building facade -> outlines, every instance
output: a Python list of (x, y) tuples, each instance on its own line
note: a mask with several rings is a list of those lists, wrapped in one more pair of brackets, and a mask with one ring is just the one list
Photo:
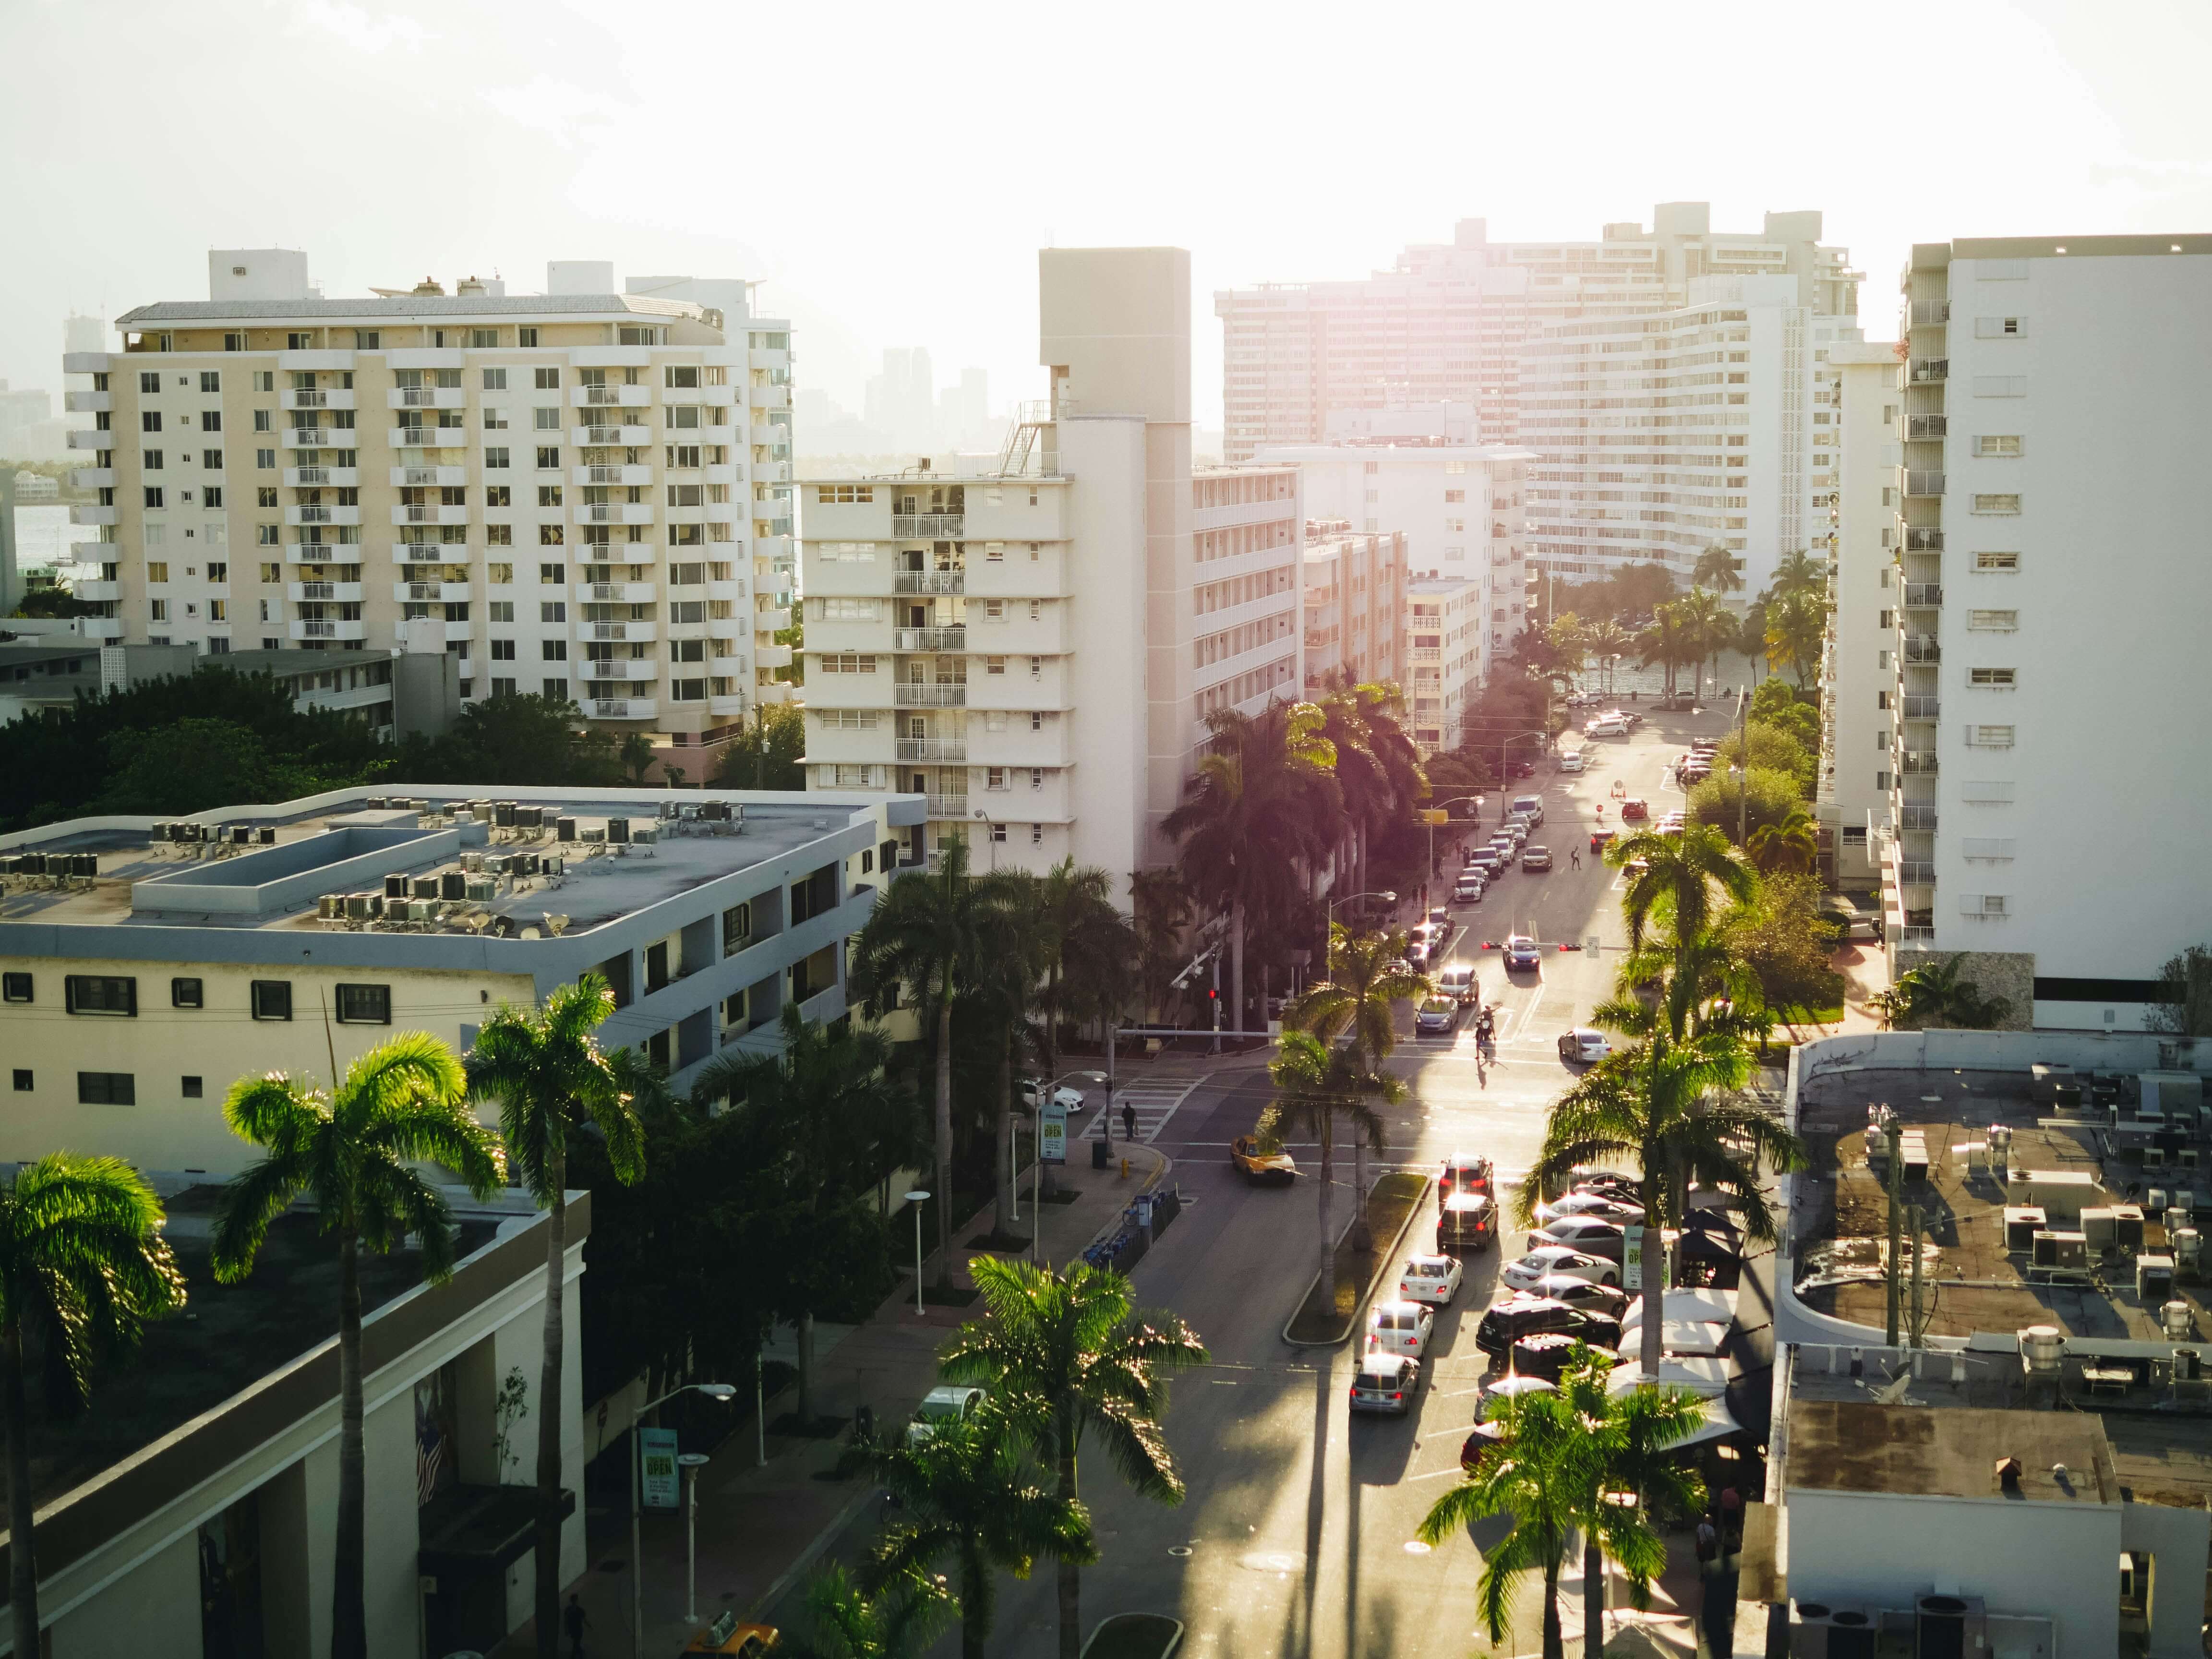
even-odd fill
[(2212, 937), (2212, 896), (2184, 834), (2212, 767), (2212, 737), (2199, 720), (2160, 719), (2159, 711), (2196, 708), (2197, 619), (2212, 607), (2212, 570), (2199, 555), (2191, 438), (2212, 420), (2212, 316), (2197, 302), (2212, 267), (2212, 237), (1997, 238), (1916, 246), (1903, 280), (1904, 463), (1896, 477), (1904, 588), (1890, 615), (1898, 675), (1892, 700), (1892, 812), (1898, 836), (1885, 854), (1884, 885), (1894, 969), (1965, 952), (1966, 975), (2040, 1027), (2140, 1030), (2167, 959)]
[(1309, 697), (1337, 684), (1393, 684), (1405, 687), (1407, 675), (1406, 595), (1408, 579), (1404, 533), (1356, 532), (1342, 520), (1309, 520), (1304, 545), (1304, 684)]
[(210, 300), (143, 306), (118, 319), (123, 349), (67, 356), (97, 427), (70, 436), (91, 465), (74, 476), (100, 499), (72, 513), (99, 529), (109, 574), (79, 595), (104, 605), (88, 633), (131, 643), (184, 643), (207, 653), (284, 647), (398, 649), (411, 621), (432, 623), (469, 700), (507, 690), (573, 697), (592, 725), (708, 744), (790, 688), (771, 682), (791, 585), (788, 326), (684, 299), (567, 291), (521, 298), (475, 279), (396, 296), (327, 301), (307, 287), (304, 257), (210, 253)]
[(1522, 442), (1520, 348), (1559, 324), (1651, 314), (1688, 304), (1690, 282), (1708, 275), (1785, 275), (1794, 279), (1798, 303), (1823, 316), (1854, 313), (1858, 280), (1844, 249), (1821, 246), (1820, 212), (1768, 213), (1759, 233), (1713, 232), (1706, 203), (1659, 204), (1649, 230), (1636, 222), (1607, 224), (1597, 241), (1492, 243), (1483, 219), (1459, 221), (1450, 244), (1409, 246), (1391, 270), (1351, 282), (1269, 285), (1217, 292), (1214, 309), (1224, 325), (1224, 457), (1234, 465), (1269, 446), (1316, 442), (1327, 435), (1331, 412), (1442, 402), (1472, 404), (1482, 442)]
[(1042, 353), (1053, 397), (1024, 411), (998, 462), (981, 472), (805, 481), (800, 487), (805, 568), (808, 787), (894, 788), (926, 798), (929, 819), (905, 851), (912, 863), (963, 834), (977, 867), (1047, 868), (1067, 856), (1121, 873), (1168, 861), (1172, 853), (1158, 824), (1178, 801), (1216, 710), (1256, 711), (1300, 686), (1299, 559), (1303, 514), (1297, 472), (1285, 468), (1193, 472), (1189, 459), (1188, 256), (1174, 249), (1048, 250), (1041, 255)]
[(1468, 698), (1481, 687), (1487, 598), (1481, 581), (1470, 578), (1413, 580), (1406, 590), (1407, 731), (1423, 756), (1458, 744), (1462, 715)]

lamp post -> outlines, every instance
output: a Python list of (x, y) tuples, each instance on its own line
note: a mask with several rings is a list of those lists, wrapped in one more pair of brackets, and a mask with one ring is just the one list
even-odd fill
[(1041, 1263), (1042, 1189), (1044, 1161), (1042, 1156), (1042, 1130), (1044, 1113), (1051, 1103), (1053, 1091), (1064, 1081), (1077, 1080), (1093, 1085), (1106, 1083), (1109, 1086), (1103, 1133), (1111, 1137), (1111, 1082), (1106, 1073), (1096, 1070), (1080, 1069), (1069, 1071), (1041, 1085), (1038, 1094), (1033, 1178), (1033, 1220), (1030, 1256), (1033, 1264)]
[(677, 1460), (679, 1467), (688, 1471), (687, 1539), (687, 1608), (685, 1618), (687, 1624), (695, 1625), (700, 1622), (696, 1609), (696, 1488), (700, 1470), (711, 1461), (706, 1455), (698, 1453), (680, 1453)]
[(1334, 910), (1339, 904), (1365, 897), (1381, 897), (1388, 902), (1395, 904), (1399, 896), (1394, 890), (1373, 890), (1344, 896), (1328, 902), (1327, 908), (1329, 920), (1333, 921)]
[[(1484, 799), (1480, 794), (1464, 794), (1458, 797), (1448, 798), (1442, 802), (1431, 804), (1431, 811), (1443, 810), (1448, 823), (1449, 805), (1471, 800), (1476, 803), (1479, 813)], [(1432, 818), (1429, 823), (1429, 853), (1432, 876), (1435, 872), (1434, 832), (1436, 823)]]
[(641, 1419), (660, 1405), (685, 1392), (696, 1391), (726, 1404), (736, 1396), (735, 1386), (726, 1382), (703, 1382), (684, 1385), (641, 1407), (633, 1416), (630, 1435), (632, 1444), (632, 1565), (634, 1659), (642, 1659), (642, 1606), (641, 1514), (643, 1493), (639, 1428)]
[(929, 1191), (918, 1189), (907, 1192), (904, 1198), (914, 1209), (915, 1230), (916, 1291), (916, 1310), (918, 1317), (923, 1316), (923, 1261), (921, 1205), (931, 1197)]

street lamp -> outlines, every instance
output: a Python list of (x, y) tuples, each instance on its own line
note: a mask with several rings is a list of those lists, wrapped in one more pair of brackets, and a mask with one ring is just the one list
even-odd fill
[(1327, 908), (1329, 920), (1333, 921), (1334, 908), (1339, 904), (1365, 897), (1381, 897), (1388, 902), (1395, 904), (1398, 897), (1396, 891), (1387, 890), (1376, 890), (1348, 895), (1329, 901)]
[(630, 1431), (632, 1448), (632, 1569), (634, 1656), (642, 1656), (642, 1604), (641, 1514), (643, 1494), (639, 1420), (662, 1404), (685, 1392), (695, 1391), (726, 1404), (735, 1397), (736, 1387), (726, 1382), (702, 1382), (684, 1385), (647, 1404), (634, 1413)]
[(689, 1500), (687, 1509), (687, 1599), (686, 1624), (694, 1625), (700, 1623), (696, 1609), (696, 1490), (700, 1470), (711, 1461), (707, 1455), (697, 1453), (680, 1453), (677, 1460), (678, 1466), (689, 1472)]
[[(1449, 820), (1448, 806), (1459, 802), (1472, 800), (1476, 804), (1479, 813), (1483, 803), (1483, 797), (1479, 794), (1464, 794), (1458, 797), (1448, 798), (1441, 803), (1432, 803), (1430, 811), (1443, 811), (1447, 823)], [(1428, 823), (1429, 836), (1429, 853), (1432, 876), (1436, 872), (1434, 842), (1435, 819), (1431, 818)]]
[[(1033, 1176), (1033, 1219), (1030, 1258), (1034, 1265), (1041, 1261), (1042, 1206), (1042, 1181), (1045, 1165), (1042, 1155), (1042, 1130), (1044, 1115), (1051, 1103), (1053, 1091), (1061, 1083), (1077, 1079), (1089, 1085), (1109, 1085), (1103, 1133), (1111, 1139), (1111, 1082), (1107, 1074), (1094, 1069), (1080, 1069), (1067, 1072), (1039, 1086), (1036, 1125), (1033, 1137), (1035, 1153)], [(1018, 1216), (1018, 1183), (1015, 1189)]]
[(924, 1314), (922, 1279), (923, 1263), (921, 1204), (927, 1200), (931, 1195), (927, 1190), (912, 1190), (905, 1194), (905, 1199), (914, 1209), (915, 1227), (916, 1303), (917, 1316)]

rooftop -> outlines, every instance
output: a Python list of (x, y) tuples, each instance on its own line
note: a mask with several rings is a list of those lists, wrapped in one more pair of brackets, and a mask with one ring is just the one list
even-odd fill
[(127, 331), (163, 323), (206, 324), (222, 321), (291, 319), (342, 323), (356, 319), (398, 322), (413, 319), (505, 316), (595, 318), (623, 313), (669, 319), (704, 317), (703, 307), (690, 302), (652, 299), (635, 295), (416, 295), (333, 299), (171, 301), (137, 307), (115, 319), (114, 327)]
[(2072, 1503), (2120, 1502), (2120, 1485), (2102, 1423), (2096, 1417), (2065, 1412), (1883, 1405), (1869, 1399), (1814, 1399), (1794, 1397), (1789, 1422), (1788, 1483), (1792, 1488), (1983, 1498), (2004, 1495), (1996, 1470), (2001, 1459), (2020, 1460), (2020, 1494), (2027, 1500)]

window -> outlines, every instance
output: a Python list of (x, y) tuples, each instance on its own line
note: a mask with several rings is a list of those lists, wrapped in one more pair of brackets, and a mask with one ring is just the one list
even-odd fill
[[(536, 390), (558, 390), (561, 384), (561, 370), (556, 367), (540, 367), (534, 370), (534, 385)], [(531, 344), (535, 344), (535, 330), (525, 331), (533, 336)], [(556, 412), (557, 423), (557, 409)]]
[(695, 365), (669, 365), (665, 368), (665, 384), (667, 387), (690, 389), (699, 387), (701, 384), (699, 367)]
[(817, 494), (818, 504), (867, 504), (874, 500), (872, 484), (827, 484), (817, 487)]
[(1970, 610), (1968, 616), (1969, 629), (1988, 631), (2016, 631), (2018, 625), (2018, 612), (2014, 610)]
[(142, 468), (146, 471), (164, 470), (164, 451), (149, 448), (142, 452)]
[(1444, 500), (1447, 504), (1464, 503), (1466, 493), (1463, 489), (1447, 489), (1444, 493)]
[(565, 527), (559, 524), (539, 524), (538, 528), (539, 535), (538, 539), (541, 545), (563, 545), (565, 542)]
[(877, 670), (877, 658), (872, 654), (847, 653), (825, 653), (817, 659), (820, 672), (830, 673), (857, 673), (873, 674)]
[(1008, 769), (1001, 766), (987, 767), (987, 789), (993, 792), (1004, 791), (1008, 788)]
[(77, 1097), (79, 1103), (135, 1105), (135, 1074), (102, 1072), (78, 1072), (77, 1076)]
[(513, 661), (516, 659), (516, 642), (512, 640), (494, 639), (489, 641), (489, 659), (495, 661)]
[[(484, 492), (484, 505), (489, 507), (507, 507), (512, 505), (511, 487), (502, 484), (486, 485)], [(505, 524), (485, 526), (487, 545), (512, 545), (512, 526)]]
[(198, 1075), (185, 1075), (180, 1078), (180, 1091), (184, 1098), (197, 1099), (204, 1097), (204, 1078)]
[(565, 661), (567, 658), (567, 641), (542, 641), (541, 645), (541, 659), (546, 661)]
[(568, 681), (564, 678), (547, 678), (541, 680), (542, 695), (547, 698), (558, 702), (567, 702), (568, 696)]
[(1966, 742), (1972, 746), (1998, 748), (2008, 748), (2014, 745), (2014, 728), (2012, 725), (1971, 725), (1966, 729)]
[[(558, 447), (538, 447), (536, 450), (536, 466), (538, 471), (557, 471), (561, 465), (561, 452)], [(557, 493), (551, 501), (544, 500), (544, 491), (541, 488), (541, 505), (560, 505)]]
[(541, 563), (538, 567), (538, 580), (541, 585), (559, 585), (566, 581), (565, 567), (557, 563)]
[(334, 988), (336, 1018), (340, 1023), (390, 1025), (391, 1021), (391, 997), (389, 985), (337, 983)]
[[(565, 601), (541, 602), (541, 623), (566, 623)], [(550, 567), (558, 573), (560, 567)]]
[(745, 902), (722, 912), (722, 929), (723, 948), (726, 956), (734, 955), (747, 946), (751, 939), (750, 903)]
[(984, 621), (988, 622), (1003, 622), (1005, 618), (1005, 605), (1002, 599), (987, 599), (984, 604)]
[(2002, 338), (2023, 337), (2027, 331), (2027, 319), (2022, 316), (1982, 316), (1976, 319), (1976, 336), (1982, 338)]
[(33, 1000), (33, 976), (28, 972), (9, 972), (0, 975), (0, 1001), (14, 1004), (31, 1004)]
[(2023, 453), (2023, 439), (2018, 434), (1978, 435), (1974, 441), (1974, 455), (1982, 458), (2017, 458)]
[(557, 407), (541, 407), (533, 410), (533, 428), (541, 431), (558, 431), (562, 426), (561, 410)]
[(505, 470), (510, 467), (510, 452), (506, 447), (489, 447), (484, 452), (484, 467), (492, 470)]
[(1972, 495), (1972, 512), (1977, 514), (2017, 515), (2021, 510), (2021, 496), (2017, 494), (1977, 493)]
[(33, 1073), (28, 1068), (14, 1068), (12, 1072), (12, 1087), (18, 1091), (31, 1091), (33, 1087)]
[(147, 580), (150, 584), (165, 585), (169, 581), (168, 566), (166, 561), (149, 561), (146, 565)]
[(156, 394), (160, 389), (160, 379), (158, 372), (142, 372), (139, 375), (139, 392), (143, 394)]
[(2006, 572), (2017, 571), (2020, 568), (2021, 555), (2015, 551), (1979, 551), (1975, 556), (1975, 570), (1985, 572)]
[(182, 1009), (201, 1009), (204, 1006), (203, 981), (197, 977), (179, 977), (172, 979), (172, 1006)]
[(251, 1015), (255, 1020), (289, 1021), (292, 1019), (292, 988), (289, 981), (254, 981), (250, 983)]
[(256, 459), (255, 465), (258, 470), (273, 470), (276, 467), (276, 450), (264, 448), (255, 450)]
[(986, 658), (986, 673), (994, 675), (1003, 675), (1006, 671), (1006, 659), (1000, 656)]
[(274, 431), (273, 411), (266, 410), (253, 410), (253, 431), (265, 433)]

